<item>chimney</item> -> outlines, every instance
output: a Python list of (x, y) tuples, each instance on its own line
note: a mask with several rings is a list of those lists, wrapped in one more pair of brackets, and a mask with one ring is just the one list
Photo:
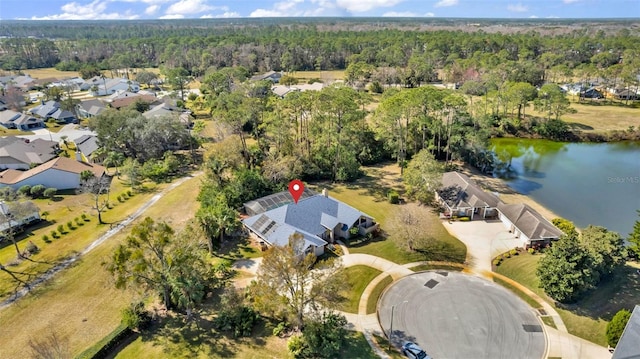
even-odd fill
[(328, 192), (326, 188), (322, 190), (322, 194), (324, 197), (328, 197)]

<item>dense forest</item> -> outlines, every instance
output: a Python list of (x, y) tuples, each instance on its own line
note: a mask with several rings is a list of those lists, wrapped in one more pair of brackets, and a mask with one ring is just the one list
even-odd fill
[[(59, 70), (77, 70), (89, 64), (104, 70), (131, 67), (179, 67), (187, 69), (192, 76), (202, 76), (208, 70), (242, 65), (248, 72), (346, 69), (350, 64), (359, 62), (381, 69), (399, 69), (427, 67), (429, 71), (446, 70), (447, 80), (455, 82), (469, 72), (510, 66), (524, 73), (521, 79), (539, 86), (551, 72), (558, 74), (597, 74), (618, 65), (614, 72), (638, 73), (638, 68), (629, 68), (640, 52), (637, 23), (627, 21), (602, 21), (585, 26), (566, 20), (525, 22), (478, 20), (444, 19), (438, 20), (398, 19), (293, 19), (276, 21), (272, 19), (235, 19), (231, 20), (203, 20), (122, 22), (116, 21), (44, 22), (4, 21), (0, 26), (0, 69), (13, 70), (56, 66)], [(433, 80), (437, 76), (429, 75), (424, 80)]]

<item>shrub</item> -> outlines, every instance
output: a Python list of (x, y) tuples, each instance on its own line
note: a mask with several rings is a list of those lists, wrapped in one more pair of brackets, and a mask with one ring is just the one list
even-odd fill
[(358, 235), (359, 231), (359, 228), (355, 226), (354, 226), (349, 229), (349, 234), (352, 236), (354, 236)]
[(119, 202), (123, 202), (124, 201), (121, 195), (119, 195), (118, 194), (117, 199)]
[(74, 230), (75, 228), (75, 226), (74, 226), (72, 221), (68, 221), (70, 222), (66, 222), (68, 223), (66, 224), (69, 230)]
[(36, 185), (32, 187), (31, 186), (30, 193), (33, 198), (37, 198), (41, 197), (46, 189), (47, 188), (43, 185)]
[(74, 220), (77, 225), (79, 226), (83, 226), (84, 224), (84, 223), (81, 219), (76, 217)]
[(90, 221), (90, 220), (85, 213), (82, 213), (81, 216), (82, 220), (86, 221)]
[(273, 335), (276, 336), (280, 337), (284, 335), (284, 334), (288, 328), (288, 327), (287, 323), (283, 322), (280, 322), (273, 330)]
[(470, 217), (461, 217), (460, 216), (459, 221), (470, 221)]
[(24, 195), (29, 195), (31, 191), (31, 186), (29, 185), (23, 185), (18, 189), (18, 193)]
[(512, 256), (508, 253), (510, 252), (505, 253), (503, 254), (503, 258), (507, 259), (505, 258), (509, 258)]
[(495, 259), (494, 259), (492, 263), (493, 263), (494, 266), (499, 266), (501, 263), (501, 259), (497, 258)]
[(129, 304), (129, 307), (123, 309), (121, 313), (122, 316), (121, 323), (125, 325), (130, 329), (144, 329), (148, 325), (150, 321), (150, 317), (144, 307), (144, 304), (141, 302)]
[(396, 191), (392, 190), (390, 191), (389, 191), (387, 196), (388, 198), (388, 202), (392, 204), (398, 204), (399, 202), (399, 195)]
[(56, 239), (60, 237), (59, 236), (58, 233), (54, 230), (51, 231), (51, 236)]
[(529, 254), (533, 254), (531, 255), (535, 254), (535, 250), (534, 248), (530, 248), (527, 250)]
[(65, 232), (64, 227), (61, 223), (59, 226), (58, 224), (57, 230), (60, 234), (64, 234)]
[(44, 190), (43, 195), (43, 196), (51, 199), (56, 195), (57, 191), (57, 189), (55, 188), (48, 188)]
[(42, 236), (42, 240), (46, 243), (50, 243), (51, 242), (48, 235), (47, 236), (46, 234)]
[(610, 347), (614, 347), (616, 346), (623, 332), (625, 327), (631, 316), (631, 314), (627, 309), (622, 309), (615, 314), (611, 321), (607, 324), (606, 333), (607, 341)]
[(133, 195), (131, 190), (127, 190), (127, 192), (126, 192), (128, 197), (132, 197)]
[(518, 251), (515, 249), (513, 249), (509, 251), (509, 254), (512, 256), (518, 255)]
[(39, 252), (39, 248), (31, 241), (29, 241), (25, 249), (25, 251), (31, 255), (35, 254)]
[(305, 346), (304, 340), (301, 335), (293, 335), (287, 342), (287, 347), (289, 351), (293, 356), (295, 358), (300, 358)]

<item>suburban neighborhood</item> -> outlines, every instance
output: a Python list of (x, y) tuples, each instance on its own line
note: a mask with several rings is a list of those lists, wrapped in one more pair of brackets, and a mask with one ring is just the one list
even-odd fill
[[(408, 2), (273, 2), (239, 15), (248, 4), (214, 4), (213, 0), (100, 2), (79, 1), (47, 6), (49, 13), (7, 5), (0, 24), (0, 326), (9, 330), (0, 337), (0, 358), (223, 358), (616, 359), (640, 357), (640, 120), (640, 33), (637, 20), (605, 5), (563, 1), (553, 7), (568, 17), (546, 14), (550, 5), (526, 0), (519, 4), (436, 2), (417, 6)], [(504, 8), (497, 18), (483, 8)]]

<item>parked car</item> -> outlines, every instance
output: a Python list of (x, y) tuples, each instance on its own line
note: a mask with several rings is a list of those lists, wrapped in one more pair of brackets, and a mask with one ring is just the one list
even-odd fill
[(432, 359), (426, 353), (423, 349), (422, 349), (416, 344), (412, 342), (406, 342), (402, 347), (402, 353), (406, 356), (411, 359)]

